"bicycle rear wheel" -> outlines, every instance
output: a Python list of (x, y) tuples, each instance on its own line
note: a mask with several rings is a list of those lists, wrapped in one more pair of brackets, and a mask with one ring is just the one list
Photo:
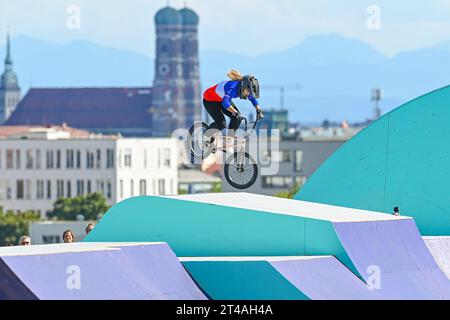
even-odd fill
[(202, 160), (208, 157), (211, 153), (214, 147), (214, 145), (207, 142), (207, 138), (205, 134), (209, 127), (206, 123), (200, 122), (195, 124), (190, 128), (189, 133), (187, 140), (187, 146), (189, 149), (193, 158), (197, 160)]
[(227, 160), (224, 167), (224, 175), (228, 183), (233, 187), (240, 190), (244, 190), (249, 188), (254, 185), (257, 179), (258, 175), (258, 166), (256, 162), (248, 153), (242, 152), (237, 152), (230, 156)]

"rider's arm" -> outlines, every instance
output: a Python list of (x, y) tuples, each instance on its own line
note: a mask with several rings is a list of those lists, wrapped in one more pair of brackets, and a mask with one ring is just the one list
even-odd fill
[(249, 100), (257, 111), (260, 111), (261, 110), (259, 104), (259, 103), (256, 98), (254, 98), (251, 94), (248, 98)]
[(231, 100), (231, 96), (227, 94), (226, 94), (223, 99), (222, 106), (223, 104), (223, 107), (233, 114), (237, 114), (238, 112), (233, 106)]

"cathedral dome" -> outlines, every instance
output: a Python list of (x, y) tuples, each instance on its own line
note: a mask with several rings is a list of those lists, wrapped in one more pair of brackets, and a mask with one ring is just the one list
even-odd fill
[(199, 22), (199, 17), (196, 12), (188, 8), (184, 8), (179, 11), (181, 15), (183, 25), (197, 25)]
[(173, 25), (182, 24), (182, 18), (180, 12), (173, 8), (169, 7), (162, 8), (164, 9), (159, 10), (155, 16), (155, 23), (159, 25)]
[(1, 88), (18, 88), (18, 79), (16, 74), (12, 71), (8, 70), (3, 73), (1, 77)]

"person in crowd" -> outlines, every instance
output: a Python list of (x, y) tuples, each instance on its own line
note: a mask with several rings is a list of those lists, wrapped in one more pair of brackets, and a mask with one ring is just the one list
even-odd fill
[(89, 223), (86, 227), (85, 232), (86, 230), (86, 235), (87, 235), (93, 230), (94, 226), (92, 223)]
[(19, 245), (24, 246), (32, 245), (31, 244), (31, 238), (29, 236), (25, 235), (21, 237), (20, 237), (19, 241)]
[(74, 233), (70, 230), (66, 230), (63, 234), (63, 239), (64, 243), (71, 243), (75, 242), (75, 237)]

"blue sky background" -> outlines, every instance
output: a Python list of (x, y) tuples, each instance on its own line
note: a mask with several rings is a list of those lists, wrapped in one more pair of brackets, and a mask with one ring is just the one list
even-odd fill
[[(201, 19), (200, 45), (202, 49), (217, 49), (243, 53), (250, 56), (284, 50), (295, 45), (309, 36), (326, 33), (335, 33), (348, 37), (363, 40), (385, 55), (391, 56), (402, 51), (429, 46), (450, 39), (450, 0), (409, 1), (405, 0), (380, 0), (376, 1), (356, 0), (337, 1), (333, 0), (317, 0), (313, 1), (295, 0), (189, 0), (187, 5), (199, 12)], [(12, 35), (23, 34), (36, 38), (60, 42), (65, 42), (76, 39), (83, 39), (107, 46), (132, 50), (154, 57), (154, 32), (153, 17), (159, 8), (166, 5), (167, 1), (151, 0), (130, 0), (126, 1), (94, 0), (0, 0), (0, 33), (6, 31), (6, 25), (10, 26)], [(81, 9), (81, 30), (66, 29), (67, 7), (72, 4), (78, 4)], [(369, 30), (366, 26), (368, 15), (366, 11), (369, 5), (378, 5), (381, 10), (381, 30)], [(175, 7), (183, 7), (184, 0), (171, 0), (170, 4)], [(4, 37), (0, 37), (0, 45), (4, 44)]]
[[(409, 1), (403, 0), (347, 0), (343, 1), (335, 0), (189, 0), (188, 5), (200, 14), (200, 48), (202, 84), (204, 88), (224, 79), (227, 71), (231, 67), (257, 75), (263, 85), (303, 86), (301, 90), (287, 90), (286, 103), (293, 121), (318, 122), (324, 119), (362, 121), (371, 116), (372, 106), (370, 99), (371, 90), (376, 87), (383, 88), (384, 98), (380, 106), (385, 113), (415, 97), (449, 84), (450, 64), (450, 0)], [(24, 94), (30, 86), (102, 86), (151, 86), (153, 82), (155, 46), (154, 14), (168, 3), (163, 0), (0, 0), (0, 60), (5, 56), (5, 31), (9, 24), (13, 41), (13, 52), (14, 67)], [(67, 8), (75, 4), (81, 9), (81, 30), (70, 30), (66, 26), (69, 15)], [(381, 30), (371, 30), (367, 28), (368, 8), (375, 4), (381, 11)], [(265, 108), (277, 108), (280, 103), (279, 90), (265, 90), (260, 101)], [(178, 9), (184, 6), (184, 0), (171, 0), (170, 4)]]

